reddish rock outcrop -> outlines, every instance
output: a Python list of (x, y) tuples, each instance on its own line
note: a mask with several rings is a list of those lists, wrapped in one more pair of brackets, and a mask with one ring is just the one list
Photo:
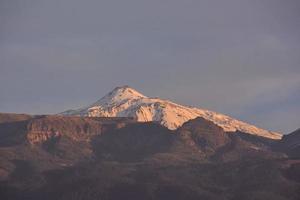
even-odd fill
[(40, 116), (30, 120), (27, 126), (27, 140), (32, 144), (41, 143), (46, 141), (50, 139), (58, 138), (64, 136), (76, 141), (88, 141), (92, 136), (101, 134), (107, 130), (112, 129), (121, 128), (127, 123), (133, 122), (133, 120), (128, 118), (100, 118), (78, 117), (69, 117), (59, 116), (53, 115), (55, 116)]

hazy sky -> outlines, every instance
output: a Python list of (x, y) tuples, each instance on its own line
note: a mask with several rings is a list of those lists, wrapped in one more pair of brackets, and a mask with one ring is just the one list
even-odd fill
[(146, 95), (169, 99), (179, 103), (201, 107), (224, 113), (267, 129), (285, 132), (290, 132), (300, 127), (300, 0), (142, 0), (0, 0), (0, 112), (35, 113), (55, 113), (89, 104), (97, 100), (115, 87), (121, 85), (129, 85)]

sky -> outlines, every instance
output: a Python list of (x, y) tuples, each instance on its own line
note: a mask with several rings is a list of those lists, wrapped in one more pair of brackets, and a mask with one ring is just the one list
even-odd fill
[(223, 113), (266, 129), (286, 133), (292, 132), (300, 127), (300, 0), (294, 0), (132, 0), (0, 0), (0, 112), (6, 112), (40, 114), (54, 114), (68, 109), (81, 107), (93, 103), (117, 86), (128, 85), (148, 96), (172, 100), (179, 103), (208, 109)]

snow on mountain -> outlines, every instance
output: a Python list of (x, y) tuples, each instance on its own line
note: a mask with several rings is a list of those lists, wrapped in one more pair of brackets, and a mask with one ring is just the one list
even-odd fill
[(176, 129), (189, 120), (199, 117), (202, 117), (213, 122), (223, 128), (225, 131), (230, 132), (239, 131), (251, 134), (274, 139), (279, 139), (283, 136), (278, 133), (264, 130), (222, 114), (207, 110), (179, 105), (170, 101), (157, 98), (150, 98), (127, 86), (125, 86), (116, 88), (98, 101), (91, 105), (77, 110), (69, 110), (60, 114), (65, 115), (74, 115), (94, 117), (132, 117), (139, 121), (145, 122), (146, 121), (156, 121), (168, 128), (173, 130)]

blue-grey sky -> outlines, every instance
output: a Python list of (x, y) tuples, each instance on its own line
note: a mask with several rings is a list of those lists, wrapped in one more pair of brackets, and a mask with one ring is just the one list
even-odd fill
[(115, 87), (121, 85), (128, 85), (149, 96), (156, 96), (184, 104), (205, 108), (224, 113), (267, 129), (288, 133), (300, 127), (300, 0), (140, 0), (0, 0), (0, 112), (34, 113), (57, 113), (67, 109), (80, 107), (94, 102)]

